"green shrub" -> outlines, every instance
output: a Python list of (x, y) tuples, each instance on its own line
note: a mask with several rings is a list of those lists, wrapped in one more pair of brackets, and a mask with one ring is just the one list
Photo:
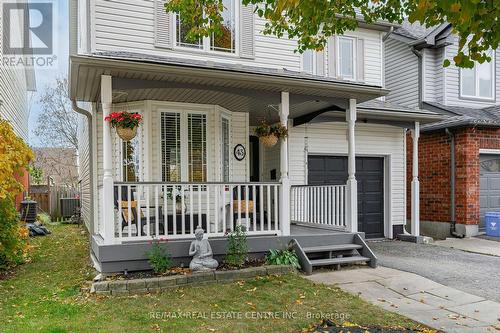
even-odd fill
[(43, 225), (51, 223), (51, 219), (49, 215), (45, 213), (42, 213), (37, 215), (37, 221), (41, 223)]
[(298, 258), (296, 254), (293, 250), (289, 249), (282, 250), (278, 249), (271, 249), (266, 256), (266, 263), (270, 265), (287, 265), (292, 266), (295, 268), (300, 269), (300, 264)]
[(234, 231), (230, 232), (228, 235), (228, 239), (226, 255), (225, 260), (229, 265), (238, 267), (242, 266), (245, 262), (248, 256), (248, 250), (247, 237), (245, 229), (242, 225), (237, 225)]
[(172, 260), (171, 256), (168, 252), (166, 244), (163, 247), (161, 244), (161, 240), (154, 240), (150, 243), (152, 244), (151, 250), (147, 252), (147, 255), (149, 263), (155, 273), (164, 273), (168, 271), (172, 266)]
[(0, 199), (0, 270), (4, 270), (24, 262), (25, 255), (27, 254), (28, 244), (28, 232), (26, 228), (20, 226), (20, 218), (11, 199), (6, 198), (4, 199)]

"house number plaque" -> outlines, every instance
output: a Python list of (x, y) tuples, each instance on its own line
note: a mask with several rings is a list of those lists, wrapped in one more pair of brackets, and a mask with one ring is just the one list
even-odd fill
[(245, 158), (246, 154), (246, 150), (244, 146), (241, 144), (239, 144), (234, 147), (234, 158), (235, 156), (236, 160), (241, 161)]

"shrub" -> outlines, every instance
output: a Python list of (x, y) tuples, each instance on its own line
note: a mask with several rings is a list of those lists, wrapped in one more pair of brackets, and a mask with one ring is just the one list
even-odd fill
[(279, 250), (281, 249), (271, 249), (266, 256), (266, 263), (270, 265), (287, 265), (292, 266), (295, 268), (300, 269), (300, 264), (298, 258), (296, 254), (293, 250), (289, 249)]
[(49, 224), (51, 221), (51, 219), (49, 215), (45, 213), (42, 213), (37, 215), (37, 221), (41, 223), (42, 225)]
[(148, 261), (154, 272), (159, 274), (167, 272), (172, 266), (172, 259), (170, 254), (168, 253), (166, 243), (162, 248), (161, 240), (154, 240), (150, 243), (152, 244), (151, 250), (147, 252)]
[(13, 266), (23, 263), (27, 254), (28, 246), (28, 230), (20, 225), (20, 218), (16, 210), (12, 201), (8, 199), (0, 199), (0, 270), (5, 270)]
[(229, 265), (238, 267), (242, 266), (245, 262), (248, 256), (248, 250), (247, 237), (245, 229), (243, 225), (237, 225), (234, 231), (230, 232), (228, 235), (228, 242), (226, 255), (225, 260)]

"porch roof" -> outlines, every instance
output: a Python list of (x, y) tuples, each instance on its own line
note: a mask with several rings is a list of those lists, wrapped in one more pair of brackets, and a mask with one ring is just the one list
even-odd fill
[[(88, 102), (98, 102), (100, 98), (100, 75), (111, 75), (113, 79), (113, 90), (127, 93), (115, 95), (113, 102), (117, 103), (144, 100), (159, 100), (177, 102), (207, 104), (216, 104), (235, 112), (249, 112), (251, 124), (256, 124), (261, 120), (278, 121), (278, 115), (275, 111), (280, 103), (280, 91), (288, 91), (290, 95), (290, 118), (295, 118), (329, 108), (342, 111), (348, 107), (348, 99), (353, 98), (362, 103), (386, 95), (389, 91), (379, 86), (319, 76), (283, 69), (274, 69), (252, 66), (246, 66), (217, 62), (162, 57), (126, 52), (103, 52), (90, 55), (70, 56), (70, 99)], [(393, 107), (382, 115), (379, 104), (376, 109), (371, 108), (372, 114), (366, 116), (384, 119), (398, 120), (403, 116), (407, 122), (412, 115), (407, 108)]]

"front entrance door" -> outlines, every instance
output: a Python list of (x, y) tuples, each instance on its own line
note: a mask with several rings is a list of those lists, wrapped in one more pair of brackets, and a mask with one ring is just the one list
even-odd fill
[[(365, 232), (366, 238), (375, 238), (384, 237), (384, 159), (380, 157), (356, 157), (356, 177), (358, 184), (358, 230)], [(312, 155), (308, 157), (308, 185), (335, 185), (346, 184), (348, 175), (347, 161), (347, 157), (343, 156), (318, 156)]]

